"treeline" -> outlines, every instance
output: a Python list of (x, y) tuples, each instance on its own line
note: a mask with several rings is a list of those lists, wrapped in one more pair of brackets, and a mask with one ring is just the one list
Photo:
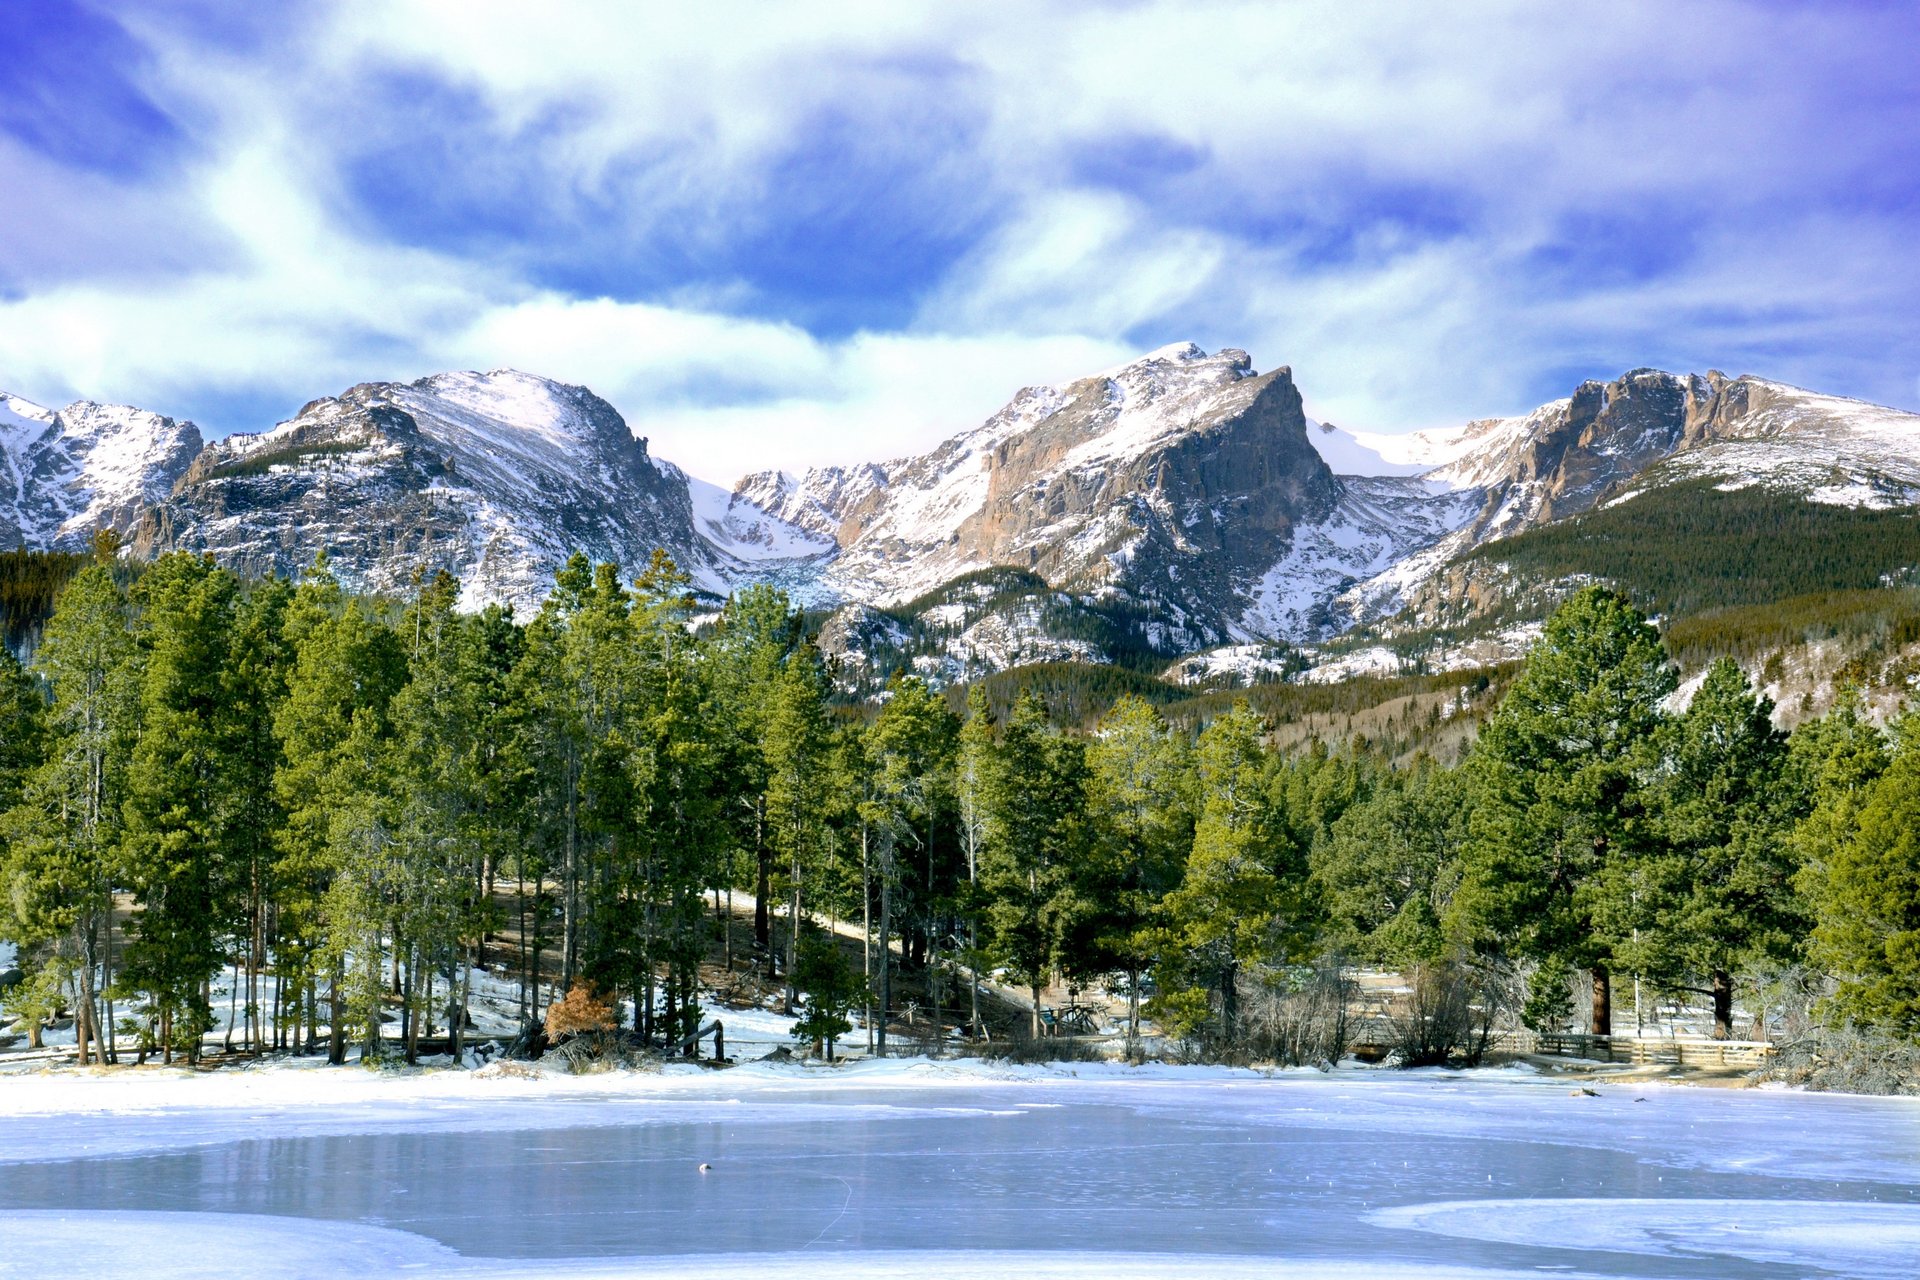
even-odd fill
[(1920, 515), (1908, 506), (1879, 509), (1816, 502), (1760, 485), (1725, 491), (1718, 480), (1706, 479), (1658, 487), (1639, 496), (1485, 545), (1462, 559), (1509, 565), (1530, 579), (1550, 580), (1586, 574), (1616, 584), (1649, 610), (1671, 617), (1754, 605), (1821, 593), (1864, 590), (1913, 580), (1920, 567)]
[(29, 551), (22, 548), (0, 551), (0, 644), (15, 652), (30, 647), (51, 612), (56, 595), (88, 559), (81, 553)]
[[(1792, 967), (1830, 974), (1822, 1007), (1831, 1017), (1920, 1033), (1920, 718), (1878, 730), (1849, 701), (1786, 738), (1736, 665), (1715, 664), (1684, 714), (1662, 710), (1677, 680), (1661, 638), (1621, 595), (1589, 588), (1558, 610), (1460, 765), (1398, 767), (1359, 748), (1275, 750), (1264, 717), (1241, 701), (1188, 730), (1128, 693), (1086, 734), (1060, 729), (1031, 691), (998, 709), (980, 687), (959, 708), (912, 677), (896, 678), (871, 716), (835, 714), (827, 665), (778, 590), (747, 588), (697, 631), (686, 576), (660, 554), (632, 584), (576, 555), (535, 617), (456, 612), (457, 583), (438, 576), (402, 607), (353, 597), (319, 564), (299, 582), (244, 582), (202, 558), (163, 556), (128, 586), (96, 561), (65, 587), (30, 670), (0, 659), (0, 934), (20, 943), (28, 977), (8, 999), (73, 1007), (81, 1052), (199, 1053), (215, 974), (232, 963), (245, 978), (242, 1040), (251, 1047), (385, 1048), (383, 1010), (398, 1016), (401, 1053), (443, 1025), (459, 1044), (483, 946), (508, 935), (526, 1024), (569, 996), (632, 1011), (628, 1034), (675, 1045), (698, 1026), (699, 966), (715, 944), (720, 895), (739, 891), (754, 901), (753, 964), (808, 999), (807, 1034), (830, 1042), (860, 1005), (891, 1009), (896, 967), (913, 968), (978, 1031), (981, 972), (1029, 991), (1038, 1034), (1043, 988), (1058, 980), (1119, 991), (1170, 1035), (1213, 1054), (1294, 1053), (1261, 1015), (1335, 964), (1358, 960), (1406, 970), (1484, 1010), (1496, 981), (1524, 977), (1527, 1021), (1564, 1029), (1581, 974), (1595, 1031), (1609, 1030), (1612, 980), (1628, 974), (1657, 990), (1710, 992), (1719, 1033), (1733, 1034), (1737, 995)], [(855, 922), (868, 941), (869, 973), (853, 975), (808, 922)], [(115, 903), (131, 905), (124, 947), (112, 945)]]

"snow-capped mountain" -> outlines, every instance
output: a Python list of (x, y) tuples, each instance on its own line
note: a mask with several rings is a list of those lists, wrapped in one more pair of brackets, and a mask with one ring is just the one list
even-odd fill
[(78, 401), (57, 412), (0, 392), (0, 548), (18, 545), (71, 549), (81, 546), (97, 531), (108, 528), (125, 536), (153, 504), (163, 500), (203, 446), (195, 425), (131, 407)]
[(732, 562), (694, 533), (694, 515), (684, 475), (655, 462), (614, 408), (585, 389), (513, 371), (443, 374), (410, 383), (368, 383), (306, 405), (295, 417), (262, 434), (231, 436), (206, 447), (167, 500), (154, 508), (135, 534), (135, 552), (205, 551), (243, 571), (297, 574), (324, 549), (341, 578), (363, 589), (405, 591), (417, 571), (447, 570), (461, 579), (464, 606), (504, 600), (528, 610), (545, 596), (555, 570), (574, 549), (637, 572), (657, 546), (668, 550), (705, 585), (722, 589)]
[(1123, 366), (1068, 384), (1024, 389), (999, 413), (926, 454), (875, 465), (815, 469), (798, 478), (772, 473), (749, 476), (734, 493), (784, 524), (836, 542), (838, 553), (822, 567), (822, 581), (841, 598), (896, 605), (966, 573), (997, 565), (1029, 569), (1054, 587), (1133, 614), (1150, 646), (1171, 652), (1246, 635), (1325, 628), (1312, 616), (1337, 589), (1440, 535), (1471, 513), (1467, 504), (1409, 484), (1370, 480), (1342, 483), (1315, 449), (1289, 368), (1257, 374), (1247, 353), (1229, 348), (1210, 355), (1191, 343), (1168, 346)]
[(1680, 375), (1638, 368), (1611, 382), (1586, 381), (1569, 396), (1515, 417), (1473, 421), (1459, 428), (1396, 437), (1348, 433), (1352, 443), (1392, 468), (1425, 464), (1414, 481), (1477, 502), (1478, 510), (1458, 527), (1338, 595), (1332, 612), (1349, 620), (1396, 614), (1461, 554), (1485, 544), (1667, 485), (1707, 479), (1724, 491), (1758, 485), (1814, 502), (1882, 508), (1920, 504), (1920, 415), (1820, 394), (1750, 376)]
[(662, 547), (716, 597), (747, 581), (773, 581), (808, 606), (841, 608), (822, 640), (876, 680), (902, 661), (944, 681), (1033, 660), (1153, 660), (1227, 644), (1288, 669), (1305, 646), (1433, 599), (1472, 596), (1463, 556), (1504, 538), (1672, 484), (1765, 485), (1811, 501), (1887, 508), (1920, 505), (1920, 416), (1754, 379), (1637, 370), (1518, 415), (1401, 436), (1350, 430), (1307, 419), (1289, 368), (1257, 373), (1247, 353), (1176, 344), (1086, 379), (1022, 390), (994, 416), (925, 453), (880, 463), (748, 475), (729, 492), (653, 457), (615, 409), (588, 390), (517, 372), (446, 373), (409, 383), (370, 383), (312, 402), (274, 429), (202, 445), (194, 425), (135, 409), (80, 402), (58, 412), (0, 396), (0, 545), (74, 546), (102, 526), (130, 533), (133, 554), (203, 550), (244, 571), (295, 574), (322, 552), (354, 587), (405, 592), (417, 572), (445, 569), (460, 577), (468, 607), (500, 599), (528, 609), (544, 596), (556, 568), (576, 549), (635, 573)]

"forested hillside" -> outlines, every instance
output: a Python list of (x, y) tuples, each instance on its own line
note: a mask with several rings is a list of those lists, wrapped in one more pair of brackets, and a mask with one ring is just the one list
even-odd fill
[(1505, 565), (1525, 579), (1545, 582), (1579, 575), (1611, 581), (1652, 611), (1671, 616), (1735, 607), (1767, 605), (1786, 598), (1912, 582), (1920, 572), (1920, 512), (1909, 506), (1883, 509), (1821, 503), (1759, 485), (1729, 490), (1721, 480), (1696, 480), (1656, 487), (1624, 501), (1481, 546), (1468, 558), (1475, 563)]
[(0, 551), (0, 643), (10, 650), (19, 651), (29, 647), (37, 638), (40, 628), (51, 613), (57, 593), (87, 560), (81, 553), (15, 550)]
[[(25, 1023), (73, 1008), (82, 1053), (198, 1054), (215, 971), (236, 962), (249, 979), (244, 1040), (257, 1052), (325, 1043), (383, 1052), (382, 1009), (398, 1008), (400, 1053), (439, 1026), (458, 1028), (485, 937), (516, 914), (522, 1011), (531, 1024), (559, 999), (630, 1002), (639, 1039), (671, 1044), (692, 1029), (715, 889), (753, 896), (756, 965), (812, 1000), (813, 1034), (832, 1037), (860, 1005), (888, 1006), (896, 963), (972, 988), (982, 970), (1034, 993), (1057, 977), (1122, 991), (1168, 1035), (1212, 1054), (1286, 1053), (1252, 1011), (1344, 957), (1401, 969), (1480, 1008), (1522, 999), (1533, 1026), (1565, 1026), (1579, 972), (1594, 1030), (1606, 1030), (1612, 982), (1629, 975), (1659, 991), (1711, 991), (1719, 1034), (1779, 1015), (1767, 994), (1784, 974), (1811, 975), (1826, 1015), (1920, 1035), (1918, 721), (1876, 729), (1849, 698), (1787, 737), (1735, 663), (1716, 662), (1683, 712), (1668, 711), (1678, 677), (1663, 639), (1624, 596), (1590, 587), (1559, 608), (1519, 671), (1405, 681), (1393, 690), (1279, 685), (1194, 698), (1116, 667), (1105, 684), (1035, 672), (977, 685), (960, 701), (898, 676), (871, 715), (837, 714), (824, 660), (779, 591), (748, 588), (696, 632), (687, 578), (663, 554), (632, 584), (576, 555), (535, 617), (455, 611), (459, 584), (437, 576), (404, 605), (351, 596), (320, 563), (299, 582), (243, 581), (203, 559), (175, 553), (126, 583), (106, 558), (86, 563), (64, 587), (30, 669), (0, 658), (0, 935), (19, 944), (27, 976), (6, 998)], [(1447, 716), (1485, 724), (1454, 768), (1381, 737), (1333, 732), (1337, 716), (1396, 703), (1390, 694), (1438, 696)], [(816, 916), (864, 922), (873, 972), (855, 975), (807, 937)], [(108, 945), (115, 900), (131, 906), (125, 946)]]

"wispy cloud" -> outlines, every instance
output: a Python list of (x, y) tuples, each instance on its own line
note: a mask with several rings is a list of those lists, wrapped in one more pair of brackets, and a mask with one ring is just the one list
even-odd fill
[(1524, 408), (1588, 377), (1644, 363), (1754, 371), (1895, 404), (1920, 405), (1920, 93), (1904, 60), (1920, 38), (1920, 16), (1906, 5), (1691, 2), (1455, 5), (1442, 21), (1387, 3), (842, 4), (825, 6), (313, 2), (237, 26), (229, 8), (180, 0), (110, 10), (45, 0), (1, 17), (22, 85), (1, 111), (0, 386), (50, 400), (85, 393), (192, 415), (214, 430), (257, 429), (311, 397), (365, 379), (509, 364), (588, 384), (611, 398), (660, 454), (707, 475), (901, 453), (981, 418), (1023, 382), (1066, 378), (1178, 337), (1248, 348), (1261, 365), (1291, 363), (1317, 414), (1357, 426), (1411, 427)]

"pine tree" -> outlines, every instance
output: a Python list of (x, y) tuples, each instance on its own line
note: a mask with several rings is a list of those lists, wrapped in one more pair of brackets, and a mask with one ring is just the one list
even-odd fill
[(879, 962), (877, 1050), (883, 1057), (887, 1051), (888, 1016), (892, 1001), (892, 939), (897, 906), (911, 880), (909, 868), (933, 857), (937, 825), (949, 786), (955, 724), (944, 703), (916, 676), (897, 676), (888, 683), (888, 699), (866, 733), (865, 749), (872, 790), (862, 809), (872, 837), (872, 863), (879, 901), (876, 953)]
[(1611, 1033), (1610, 974), (1617, 937), (1604, 924), (1627, 914), (1612, 906), (1632, 891), (1639, 864), (1652, 846), (1647, 783), (1657, 762), (1663, 701), (1677, 681), (1657, 633), (1623, 596), (1598, 587), (1583, 589), (1554, 612), (1526, 660), (1525, 667), (1485, 727), (1468, 758), (1475, 795), (1463, 906), (1481, 940), (1537, 957), (1556, 955), (1592, 975), (1592, 1031)]
[[(0, 814), (19, 802), (28, 777), (43, 760), (46, 746), (46, 698), (38, 680), (19, 663), (10, 650), (0, 647)], [(4, 860), (4, 846), (0, 846), (0, 860)]]
[(1852, 838), (1869, 791), (1886, 770), (1891, 759), (1886, 736), (1866, 719), (1858, 690), (1845, 690), (1824, 716), (1800, 726), (1790, 739), (1785, 774), (1789, 802), (1803, 815), (1791, 834), (1792, 850), (1802, 869), (1795, 880), (1805, 901), (1817, 904), (1827, 896), (1824, 880), (1841, 846)]
[(1305, 853), (1292, 841), (1277, 794), (1274, 762), (1261, 744), (1263, 724), (1243, 702), (1205, 728), (1195, 753), (1201, 807), (1181, 884), (1165, 899), (1168, 927), (1163, 942), (1167, 980), (1152, 1007), (1180, 1035), (1192, 1035), (1214, 1024), (1221, 1044), (1231, 1047), (1240, 1041), (1239, 979), (1247, 965), (1293, 957), (1309, 922)]
[(134, 596), (142, 611), (138, 640), (141, 652), (140, 728), (128, 769), (123, 844), (127, 879), (140, 909), (134, 917), (122, 975), (125, 986), (142, 995), (166, 1055), (181, 1051), (197, 1061), (202, 1035), (214, 1025), (207, 984), (225, 962), (224, 941), (240, 920), (245, 875), (235, 794), (237, 733), (228, 703), (228, 672), (238, 584), (230, 574), (197, 557), (178, 552), (158, 559), (139, 580)]
[[(244, 899), (245, 1037), (256, 1057), (267, 1048), (259, 982), (274, 948), (277, 887), (272, 877), (277, 857), (276, 841), (286, 817), (274, 781), (280, 762), (280, 745), (273, 722), (285, 694), (293, 654), (283, 634), (292, 590), (284, 580), (270, 577), (249, 588), (237, 607), (224, 676), (222, 737), (228, 745), (228, 820), (233, 843), (234, 871), (241, 880)], [(274, 1021), (277, 1035), (281, 1010), (277, 999)]]
[(967, 879), (963, 902), (966, 924), (966, 961), (969, 971), (969, 1027), (977, 1039), (984, 1030), (981, 1013), (979, 976), (984, 956), (980, 939), (980, 923), (983, 910), (979, 885), (981, 863), (987, 840), (988, 799), (996, 785), (995, 727), (985, 689), (976, 684), (967, 690), (967, 716), (957, 735), (954, 783), (958, 828)]
[(829, 795), (827, 762), (830, 746), (829, 728), (825, 711), (826, 681), (817, 650), (805, 645), (786, 662), (773, 687), (764, 723), (762, 747), (766, 785), (764, 804), (769, 848), (783, 860), (788, 904), (785, 955), (787, 1006), (791, 1012), (795, 993), (794, 972), (809, 870), (816, 865), (822, 846)]
[(1411, 769), (1382, 781), (1365, 800), (1345, 810), (1332, 824), (1328, 839), (1313, 852), (1314, 877), (1325, 897), (1331, 928), (1329, 941), (1367, 961), (1405, 970), (1439, 961), (1451, 950), (1450, 922), (1460, 875), (1460, 850), (1467, 832), (1467, 793), (1461, 776), (1424, 760)]
[(1138, 1044), (1141, 988), (1154, 954), (1159, 903), (1177, 884), (1193, 840), (1195, 782), (1190, 751), (1146, 701), (1130, 695), (1122, 697), (1101, 721), (1087, 748), (1087, 798), (1093, 853), (1080, 877), (1083, 895), (1092, 906), (1088, 963), (1124, 974), (1128, 1000), (1128, 1043), (1130, 1051)]
[(512, 676), (524, 650), (524, 635), (509, 606), (488, 605), (463, 630), (460, 677), (466, 692), (469, 735), (462, 757), (469, 800), (460, 835), (470, 868), (468, 927), (478, 932), (470, 952), (464, 955), (458, 993), (450, 995), (448, 1014), (456, 1060), (462, 1051), (472, 989), (472, 970), (490, 933), (503, 923), (494, 899), (497, 874), (525, 844), (527, 798), (531, 790), (527, 770), (518, 750), (519, 708), (513, 696)]
[[(405, 681), (405, 654), (393, 632), (369, 617), (358, 602), (348, 601), (323, 561), (300, 583), (288, 608), (284, 634), (294, 653), (286, 694), (273, 720), (282, 755), (273, 786), (286, 816), (277, 840), (275, 875), (281, 894), (277, 976), (308, 1001), (308, 1033), (318, 1024), (314, 1006), (321, 972), (330, 975), (330, 1058), (339, 1062), (345, 1051), (347, 980), (351, 975), (360, 986), (355, 996), (363, 1011), (378, 993), (366, 987), (364, 962), (378, 968), (382, 917), (359, 914), (373, 906), (356, 898), (366, 882), (336, 887), (351, 854), (365, 860), (380, 842), (383, 769), (379, 748), (388, 735), (388, 705)], [(345, 966), (351, 953), (364, 963), (352, 976)]]
[(980, 882), (989, 899), (986, 915), (994, 957), (1029, 989), (1032, 1002), (1030, 1032), (1037, 1040), (1043, 1033), (1041, 993), (1059, 962), (1075, 908), (1070, 875), (1084, 852), (1085, 765), (1082, 745), (1051, 731), (1038, 698), (1027, 692), (1015, 703), (1004, 728), (986, 796), (986, 841)]
[(330, 1056), (339, 1061), (345, 1040), (359, 1039), (363, 1061), (373, 1061), (383, 1054), (382, 1022), (388, 989), (384, 964), (388, 939), (397, 947), (404, 945), (403, 903), (411, 885), (400, 833), (401, 822), (395, 788), (396, 756), (388, 713), (388, 704), (360, 707), (353, 712), (346, 738), (330, 754), (324, 785), (331, 801), (324, 815), (325, 886), (319, 901), (319, 922), (323, 931), (319, 955), (333, 973)]
[(657, 552), (635, 583), (634, 625), (642, 683), (630, 770), (634, 783), (635, 845), (644, 871), (639, 888), (643, 925), (640, 950), (649, 1008), (655, 965), (664, 965), (664, 1039), (693, 1050), (687, 1039), (699, 1027), (698, 968), (711, 933), (702, 906), (704, 891), (717, 881), (730, 837), (726, 821), (726, 795), (718, 770), (726, 730), (715, 701), (707, 650), (690, 636), (690, 578), (663, 553)]
[(430, 1035), (433, 1021), (432, 985), (437, 971), (464, 975), (449, 984), (463, 987), (471, 951), (488, 917), (474, 889), (479, 872), (466, 839), (472, 834), (471, 816), (480, 805), (479, 774), (472, 755), (479, 740), (479, 692), (468, 657), (471, 624), (454, 610), (459, 597), (459, 582), (443, 573), (423, 582), (400, 624), (399, 639), (408, 649), (408, 680), (391, 701), (396, 834), (401, 862), (395, 900), (394, 942), (403, 966), (402, 1040), (407, 1061), (416, 1059), (423, 1018)]
[(832, 1062), (836, 1040), (853, 1029), (847, 1015), (862, 1000), (864, 983), (852, 970), (832, 936), (814, 927), (804, 931), (800, 941), (793, 981), (806, 998), (804, 1014), (793, 1026), (795, 1036), (812, 1046), (814, 1054)]
[(1772, 703), (1754, 692), (1739, 666), (1725, 657), (1713, 664), (1687, 710), (1671, 726), (1655, 798), (1660, 849), (1649, 859), (1629, 916), (1612, 930), (1629, 936), (1618, 951), (1632, 969), (1670, 990), (1699, 975), (1709, 978), (1716, 1037), (1731, 1037), (1734, 977), (1750, 964), (1790, 959), (1794, 939), (1805, 931), (1791, 887), (1795, 866), (1788, 838), (1792, 819), (1783, 782), (1787, 740), (1771, 724)]
[(52, 692), (42, 763), (23, 779), (20, 802), (6, 815), (0, 908), (8, 916), (7, 931), (26, 951), (43, 951), (75, 985), (76, 1042), (81, 1063), (90, 1063), (96, 1044), (109, 1059), (113, 1053), (112, 1004), (108, 1001), (103, 1038), (98, 993), (112, 983), (110, 905), (117, 864), (126, 770), (137, 714), (137, 662), (129, 636), (128, 603), (107, 559), (98, 557), (68, 582), (47, 625), (36, 665)]
[(1848, 693), (1821, 719), (1803, 727), (1793, 738), (1789, 773), (1809, 802), (1809, 812), (1794, 832), (1794, 847), (1806, 860), (1798, 882), (1814, 920), (1808, 943), (1809, 957), (1839, 981), (1824, 1004), (1830, 1017), (1884, 1028), (1920, 1040), (1920, 843), (1920, 719), (1910, 710), (1896, 725), (1892, 740), (1865, 721), (1858, 694)]
[(749, 860), (754, 894), (754, 946), (770, 975), (773, 963), (771, 891), (774, 855), (767, 828), (765, 805), (767, 783), (765, 754), (761, 746), (773, 694), (782, 667), (797, 645), (797, 620), (783, 591), (759, 583), (736, 592), (724, 605), (714, 643), (713, 684), (718, 726), (725, 731), (719, 743), (721, 776), (730, 783), (725, 803), (736, 842)]

